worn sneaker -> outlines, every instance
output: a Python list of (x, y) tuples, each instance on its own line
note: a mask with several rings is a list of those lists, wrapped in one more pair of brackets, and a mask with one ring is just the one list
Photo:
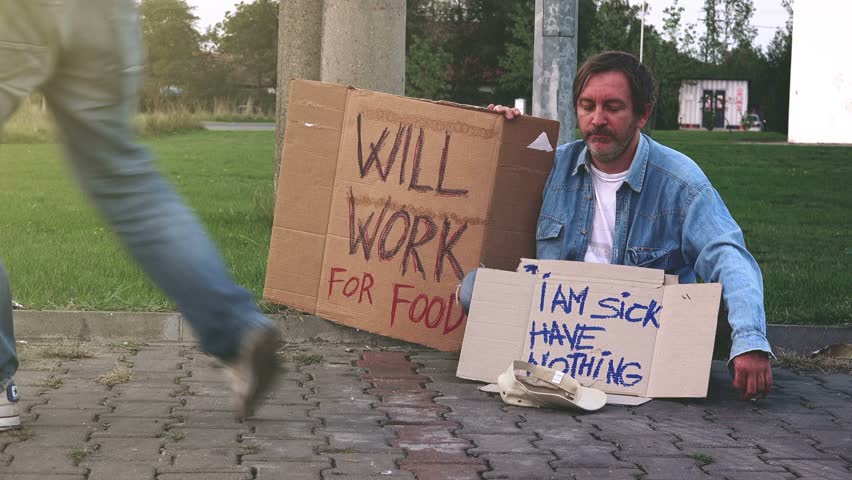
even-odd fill
[(247, 416), (257, 401), (272, 385), (275, 379), (279, 364), (276, 354), (279, 344), (279, 332), (277, 328), (270, 326), (255, 329), (245, 334), (241, 342), (237, 358), (232, 362), (226, 364), (226, 371), (230, 378), (229, 383), (234, 396), (234, 409), (237, 417), (241, 418)]
[(14, 383), (10, 382), (0, 396), (0, 432), (20, 428), (21, 424), (18, 408), (18, 403), (19, 399), (18, 390)]

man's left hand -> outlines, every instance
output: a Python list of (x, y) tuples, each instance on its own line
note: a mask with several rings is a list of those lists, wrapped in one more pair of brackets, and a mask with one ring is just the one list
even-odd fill
[(735, 389), (744, 390), (743, 399), (746, 400), (751, 399), (759, 395), (765, 396), (769, 393), (772, 382), (772, 375), (769, 357), (765, 351), (748, 351), (733, 358), (734, 374), (734, 378), (733, 385)]

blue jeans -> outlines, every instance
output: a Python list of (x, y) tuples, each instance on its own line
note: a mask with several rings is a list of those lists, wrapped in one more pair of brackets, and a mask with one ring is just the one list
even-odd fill
[[(155, 166), (149, 152), (135, 140), (134, 123), (138, 90), (142, 80), (143, 53), (138, 15), (133, 0), (0, 0), (0, 126), (13, 112), (22, 97), (40, 89), (56, 119), (68, 157), (79, 182), (134, 259), (153, 280), (174, 301), (195, 330), (205, 351), (225, 360), (235, 357), (242, 336), (252, 329), (271, 325), (268, 319), (259, 312), (249, 292), (233, 283), (220, 255), (197, 220)], [(0, 388), (6, 385), (17, 369), (10, 289), (7, 275), (0, 262)], [(0, 161), (8, 161), (0, 145)]]

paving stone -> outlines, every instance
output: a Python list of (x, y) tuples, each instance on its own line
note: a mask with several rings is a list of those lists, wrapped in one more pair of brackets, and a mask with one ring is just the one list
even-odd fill
[(309, 419), (321, 419), (324, 425), (323, 430), (327, 431), (350, 432), (371, 432), (382, 431), (379, 422), (388, 419), (384, 414), (376, 414), (356, 416), (346, 415), (330, 415), (313, 417), (313, 413)]
[(814, 428), (805, 430), (807, 435), (818, 442), (817, 448), (824, 451), (839, 453), (848, 452), (852, 451), (852, 431), (849, 429), (840, 429), (822, 430)]
[(46, 410), (53, 409), (88, 409), (105, 412), (110, 410), (105, 406), (107, 401), (112, 396), (101, 393), (95, 393), (93, 394), (73, 394), (51, 395), (45, 396), (45, 405), (38, 408)]
[(448, 428), (439, 426), (423, 426), (395, 425), (388, 428), (397, 433), (397, 438), (392, 441), (392, 445), (396, 445), (406, 449), (406, 445), (415, 444), (435, 444), (458, 443), (469, 444), (469, 442), (455, 435), (452, 427)]
[(435, 405), (433, 398), (436, 394), (434, 392), (426, 390), (420, 391), (408, 392), (388, 391), (375, 389), (371, 389), (366, 392), (377, 397), (381, 400), (376, 406), (389, 407), (398, 407), (402, 406), (417, 407), (423, 407)]
[(32, 447), (25, 442), (11, 444), (5, 449), (4, 453), (13, 457), (10, 465), (4, 468), (4, 472), (15, 473), (61, 474), (80, 475), (86, 473), (86, 469), (76, 466), (70, 455), (74, 448), (62, 447), (47, 447), (38, 449)]
[(713, 461), (708, 465), (704, 466), (704, 470), (709, 473), (719, 470), (730, 471), (744, 471), (765, 472), (782, 470), (780, 468), (770, 465), (759, 458), (760, 450), (756, 448), (741, 447), (737, 448), (704, 448), (689, 450), (685, 449), (685, 453), (706, 455), (712, 457)]
[(798, 430), (823, 429), (830, 430), (844, 428), (835, 421), (834, 417), (828, 414), (820, 412), (821, 413), (811, 413), (793, 414), (791, 413), (779, 414), (785, 423)]
[[(246, 421), (246, 425), (254, 427), (255, 431), (253, 436), (260, 437), (295, 438), (309, 439), (314, 437), (314, 430), (322, 426), (319, 420), (310, 419), (305, 421), (288, 421), (266, 420), (252, 420)], [(375, 424), (376, 428), (381, 431), (379, 425)]]
[(498, 478), (502, 479), (507, 478), (511, 479), (540, 480), (562, 479), (566, 478), (564, 474), (556, 471), (547, 463), (556, 459), (552, 455), (506, 454), (485, 454), (480, 456), (492, 469), (481, 474), (484, 479)]
[(471, 446), (470, 444), (454, 443), (446, 444), (431, 444), (411, 445), (405, 450), (406, 456), (406, 460), (415, 463), (442, 463), (465, 464), (481, 464), (480, 460), (474, 457), (469, 456), (468, 450)]
[(448, 400), (462, 399), (465, 400), (483, 401), (487, 400), (492, 401), (498, 400), (495, 397), (487, 393), (477, 390), (483, 384), (435, 382), (427, 384), (429, 390), (436, 393), (438, 397)]
[(166, 463), (166, 459), (160, 456), (160, 447), (164, 440), (157, 438), (111, 438), (107, 439), (99, 439), (95, 441), (98, 448), (85, 458), (85, 463), (108, 462), (129, 462), (146, 463), (150, 464), (153, 461), (161, 461)]
[[(215, 448), (226, 448), (236, 446), (241, 431), (233, 429), (207, 428), (171, 428), (169, 432), (179, 432), (183, 435), (183, 439), (179, 442), (175, 444), (173, 448), (178, 449)], [(243, 431), (248, 434), (248, 427)]]
[(798, 438), (786, 437), (772, 437), (754, 438), (752, 441), (755, 445), (766, 452), (759, 456), (764, 460), (793, 459), (837, 459), (836, 455), (819, 451), (814, 446), (815, 442), (807, 437), (802, 436)]
[(675, 435), (681, 439), (681, 441), (675, 445), (684, 450), (691, 448), (710, 447), (731, 447), (742, 446), (739, 442), (730, 436), (733, 432), (732, 429), (713, 426), (714, 425), (708, 423), (704, 429), (697, 426), (682, 426), (658, 425), (656, 430)]
[(171, 402), (133, 402), (125, 401), (117, 405), (111, 415), (126, 417), (140, 417), (144, 418), (159, 417), (167, 417), (171, 415), (172, 409), (182, 407), (181, 403), (173, 401)]
[(50, 475), (41, 473), (37, 474), (27, 473), (17, 473), (10, 471), (4, 471), (2, 479), (5, 480), (86, 480), (86, 475), (62, 474)]
[(425, 463), (416, 463), (403, 460), (399, 467), (414, 474), (417, 480), (478, 480), (481, 478), (480, 473), (487, 470), (487, 466), (483, 464), (476, 465), (466, 464), (447, 464)]
[(582, 445), (561, 445), (554, 443), (539, 442), (535, 444), (540, 448), (547, 450), (551, 452), (559, 458), (550, 464), (555, 468), (570, 467), (609, 468), (630, 468), (632, 465), (619, 459), (614, 456), (615, 450), (615, 446), (606, 444)]
[(300, 439), (252, 438), (243, 437), (243, 442), (239, 445), (243, 452), (243, 462), (262, 461), (317, 461), (318, 457), (316, 452), (318, 448), (326, 446), (325, 442), (321, 440), (308, 441)]
[(91, 464), (88, 480), (154, 480), (155, 476), (155, 467), (144, 463), (112, 462), (100, 462)]
[(384, 423), (388, 425), (395, 424), (430, 424), (444, 420), (443, 414), (450, 409), (444, 405), (438, 405), (434, 404), (426, 407), (381, 407), (374, 409), (378, 412), (382, 412), (388, 415), (388, 419)]
[(252, 480), (253, 476), (250, 471), (245, 473), (217, 473), (213, 472), (197, 473), (183, 473), (171, 474), (167, 473), (158, 475), (156, 480)]
[(577, 480), (636, 480), (642, 473), (642, 471), (634, 468), (630, 469), (592, 468), (558, 468), (557, 473), (564, 475), (571, 475), (565, 478), (573, 478)]
[(174, 480), (184, 479), (203, 480), (208, 478), (219, 480), (241, 479), (250, 480), (252, 477), (251, 469), (246, 466), (220, 466), (196, 468), (188, 468), (180, 466), (168, 465), (170, 466), (162, 466), (157, 468), (157, 479), (168, 478)]
[(247, 424), (241, 423), (234, 418), (233, 412), (198, 410), (191, 410), (184, 408), (175, 408), (172, 412), (171, 418), (173, 422), (180, 422), (178, 426), (192, 428), (222, 428), (245, 429)]
[(330, 450), (351, 450), (355, 452), (387, 452), (400, 453), (397, 448), (393, 447), (390, 443), (392, 440), (387, 433), (330, 432), (327, 433)]
[(380, 453), (376, 454), (363, 454), (329, 453), (328, 455), (332, 460), (335, 466), (332, 471), (327, 473), (329, 475), (384, 475), (384, 472), (393, 472), (398, 471), (396, 462), (402, 459), (403, 455), (384, 454)]
[(583, 419), (582, 426), (586, 427), (586, 431), (596, 431), (587, 427), (595, 426), (599, 431), (606, 432), (612, 432), (625, 435), (647, 435), (657, 432), (651, 428), (651, 421), (642, 417), (627, 419), (609, 420), (589, 418)]
[(255, 409), (254, 414), (248, 419), (257, 420), (267, 419), (270, 420), (303, 420), (308, 419), (308, 413), (313, 410), (313, 407), (270, 404), (263, 404)]
[(185, 388), (175, 385), (171, 385), (166, 388), (154, 388), (126, 385), (119, 385), (114, 387), (112, 393), (117, 396), (109, 399), (108, 404), (114, 404), (126, 401), (139, 402), (171, 402), (175, 401), (175, 394)]
[(164, 455), (169, 455), (174, 457), (173, 466), (176, 468), (182, 468), (190, 471), (196, 469), (212, 469), (232, 467), (238, 465), (238, 455), (242, 452), (236, 445), (223, 448), (176, 449), (174, 447), (177, 443), (167, 443), (164, 449)]
[(479, 455), (485, 453), (540, 453), (539, 449), (534, 446), (532, 442), (539, 440), (536, 436), (522, 435), (510, 435), (500, 434), (496, 435), (476, 434), (461, 435), (462, 438), (470, 440), (475, 444), (475, 448), (471, 449), (467, 452), (471, 455)]
[(96, 410), (88, 409), (43, 409), (43, 407), (34, 407), (32, 412), (37, 414), (38, 418), (35, 424), (43, 426), (45, 425), (75, 427), (97, 426), (95, 419), (97, 414), (105, 409)]
[(648, 474), (642, 477), (643, 480), (691, 480), (695, 479), (699, 480), (708, 478), (707, 474), (702, 471), (700, 467), (701, 464), (694, 459), (686, 456), (668, 457), (638, 456), (626, 455), (621, 458), (627, 461), (640, 466)]
[(244, 461), (244, 465), (254, 468), (257, 472), (256, 480), (320, 480), (322, 471), (331, 468), (331, 461), (319, 462), (290, 462), (276, 461), (264, 462), (256, 461), (248, 462)]
[(232, 412), (233, 410), (231, 397), (214, 397), (194, 396), (184, 397), (185, 404), (183, 407), (189, 410), (196, 411), (204, 410), (209, 411)]
[(776, 471), (770, 472), (731, 471), (719, 470), (714, 472), (714, 478), (723, 478), (726, 480), (753, 480), (757, 479), (762, 480), (791, 480), (795, 478), (795, 475), (789, 472)]
[(661, 432), (650, 434), (635, 435), (614, 433), (610, 431), (608, 432), (602, 432), (596, 436), (603, 441), (614, 443), (620, 454), (632, 456), (676, 456), (682, 454), (681, 450), (675, 447), (675, 443), (680, 440), (673, 435)]
[(56, 447), (60, 448), (64, 447), (69, 449), (81, 447), (86, 443), (90, 434), (94, 431), (92, 427), (88, 427), (56, 428), (52, 426), (27, 425), (26, 429), (33, 433), (33, 437), (26, 442), (27, 447), (36, 449)]
[(844, 461), (838, 461), (820, 460), (816, 461), (808, 460), (780, 460), (776, 461), (768, 461), (769, 464), (786, 468), (801, 477), (826, 480), (849, 480), (852, 476), (849, 463)]
[(734, 429), (732, 436), (737, 439), (762, 438), (771, 437), (775, 438), (782, 437), (798, 438), (802, 435), (790, 429), (784, 427), (784, 423), (780, 421), (767, 420), (762, 422), (755, 422), (751, 421), (743, 422), (730, 422), (724, 423), (724, 426)]
[(99, 422), (106, 427), (106, 430), (93, 432), (91, 438), (107, 438), (132, 435), (137, 436), (159, 437), (164, 431), (167, 426), (175, 421), (173, 419), (161, 418), (150, 418), (122, 417), (110, 415), (100, 417)]

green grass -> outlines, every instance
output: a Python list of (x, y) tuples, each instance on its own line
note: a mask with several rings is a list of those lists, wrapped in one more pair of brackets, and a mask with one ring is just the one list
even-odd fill
[[(58, 146), (51, 144), (1, 144), (0, 150), (0, 250), (11, 279), (14, 298), (28, 309), (55, 309), (153, 311), (173, 311), (174, 305), (141, 274), (78, 190), (61, 157)], [(148, 139), (165, 174), (196, 211), (218, 245), (235, 279), (260, 298), (265, 273), (274, 204), (272, 187), (274, 132), (199, 132)]]
[[(767, 316), (770, 323), (839, 324), (852, 322), (852, 275), (852, 197), (849, 186), (852, 175), (852, 147), (783, 145), (784, 136), (772, 133), (730, 132), (657, 132), (652, 134), (658, 140), (691, 156), (701, 165), (744, 230), (748, 247), (758, 260), (764, 274)], [(60, 158), (59, 148), (51, 144), (0, 144), (0, 252), (11, 277), (15, 299), (31, 309), (169, 311), (174, 306), (141, 275), (77, 191)], [(160, 165), (207, 227), (237, 281), (260, 298), (263, 288), (273, 211), (272, 189), (274, 132), (213, 132), (199, 131), (146, 139), (158, 157)]]
[(831, 324), (852, 323), (852, 255), (849, 250), (852, 245), (852, 191), (849, 186), (852, 181), (852, 147), (790, 145), (771, 141), (785, 141), (783, 136), (769, 132), (655, 132), (653, 136), (660, 142), (677, 149), (692, 157), (703, 168), (743, 230), (748, 248), (756, 258), (763, 272), (767, 318), (770, 323), (805, 324)]

